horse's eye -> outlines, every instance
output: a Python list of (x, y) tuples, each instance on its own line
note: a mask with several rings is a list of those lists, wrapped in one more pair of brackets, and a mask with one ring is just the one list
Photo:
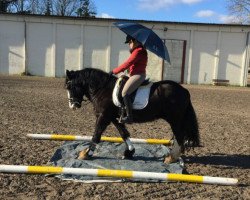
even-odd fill
[(66, 89), (71, 89), (72, 85), (71, 82), (67, 82), (66, 85)]

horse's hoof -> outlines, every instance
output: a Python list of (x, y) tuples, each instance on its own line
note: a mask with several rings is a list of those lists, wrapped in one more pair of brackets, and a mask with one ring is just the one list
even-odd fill
[(165, 157), (164, 162), (166, 164), (168, 164), (173, 163), (178, 161), (175, 159), (170, 155), (169, 155)]
[(124, 157), (123, 155), (122, 159), (132, 159), (135, 152), (135, 149), (134, 149), (131, 151), (127, 149), (124, 151)]
[(85, 149), (79, 153), (78, 158), (80, 160), (86, 160), (90, 158), (89, 154), (88, 156), (89, 148), (87, 148)]

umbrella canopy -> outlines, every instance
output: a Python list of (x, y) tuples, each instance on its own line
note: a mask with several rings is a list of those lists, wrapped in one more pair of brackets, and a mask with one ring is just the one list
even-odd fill
[(138, 41), (143, 44), (144, 47), (158, 56), (162, 58), (170, 63), (169, 53), (168, 52), (167, 48), (161, 38), (155, 33), (150, 29), (140, 24), (128, 22), (117, 22), (113, 24), (126, 34), (132, 37)]

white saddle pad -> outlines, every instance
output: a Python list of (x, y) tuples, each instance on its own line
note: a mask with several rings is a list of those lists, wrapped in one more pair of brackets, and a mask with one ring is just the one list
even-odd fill
[[(133, 104), (133, 109), (139, 110), (145, 108), (147, 106), (149, 99), (150, 89), (153, 83), (151, 81), (149, 84), (144, 86), (140, 86), (137, 91), (136, 94)], [(119, 78), (116, 83), (113, 91), (112, 96), (113, 101), (116, 106), (121, 107), (122, 105), (119, 100), (118, 98), (118, 94), (119, 90), (122, 80), (122, 78)]]

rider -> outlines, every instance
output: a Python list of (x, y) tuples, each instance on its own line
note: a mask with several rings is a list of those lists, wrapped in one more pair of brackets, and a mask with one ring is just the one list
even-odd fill
[(132, 105), (131, 100), (129, 95), (133, 92), (142, 84), (146, 77), (146, 68), (148, 59), (146, 50), (141, 43), (132, 37), (128, 35), (127, 35), (125, 43), (128, 43), (129, 45), (131, 55), (130, 56), (125, 62), (110, 72), (112, 74), (117, 74), (124, 71), (128, 69), (129, 71), (129, 78), (125, 84), (122, 93), (123, 100), (125, 107), (127, 115), (127, 116), (122, 118), (121, 122), (124, 123), (131, 123), (133, 122), (132, 109)]

